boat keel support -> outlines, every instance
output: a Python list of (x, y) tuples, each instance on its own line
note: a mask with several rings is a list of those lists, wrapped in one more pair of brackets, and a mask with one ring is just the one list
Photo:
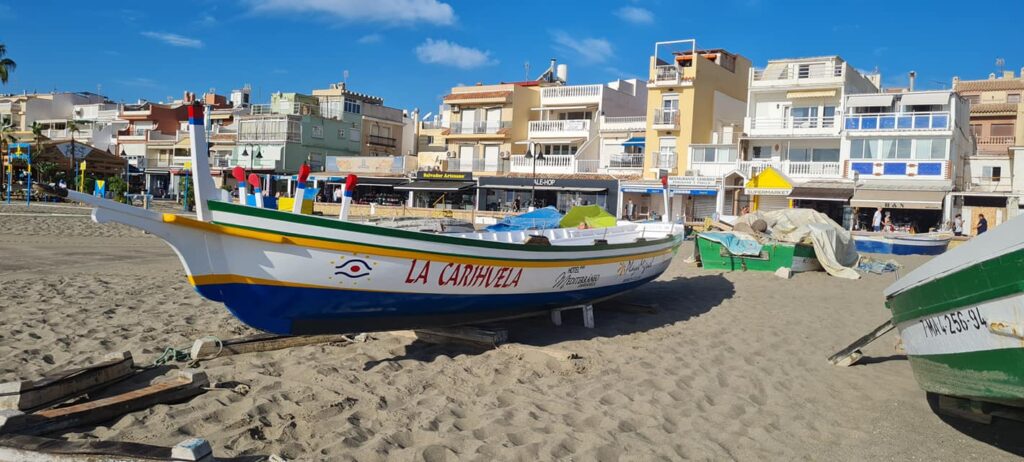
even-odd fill
[(594, 324), (593, 304), (588, 304), (586, 305), (580, 305), (558, 308), (551, 310), (550, 312), (552, 323), (556, 326), (562, 326), (562, 317), (561, 315), (562, 311), (577, 309), (582, 309), (583, 323), (585, 328), (594, 328), (595, 322)]

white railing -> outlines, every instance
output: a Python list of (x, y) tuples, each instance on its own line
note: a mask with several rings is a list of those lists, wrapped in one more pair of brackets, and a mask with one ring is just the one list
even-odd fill
[(793, 63), (786, 66), (773, 69), (752, 69), (753, 81), (767, 81), (790, 80), (815, 79), (842, 77), (844, 74), (844, 67), (842, 63), (820, 62), (815, 63)]
[(669, 126), (674, 127), (679, 125), (679, 111), (676, 109), (667, 110), (661, 109), (655, 109), (653, 116), (653, 120), (652, 124), (658, 126)]
[(641, 131), (646, 129), (646, 116), (627, 116), (625, 117), (605, 117), (602, 119), (600, 127), (601, 131)]
[(449, 124), (447, 120), (436, 120), (432, 121), (423, 121), (421, 128), (424, 129), (438, 129), (449, 128)]
[(450, 134), (498, 134), (501, 129), (509, 128), (512, 124), (507, 121), (478, 121), (480, 122), (469, 123), (455, 122), (450, 128)]
[(576, 156), (560, 154), (561, 155), (545, 155), (542, 159), (538, 160), (535, 158), (528, 159), (523, 155), (515, 155), (511, 156), (511, 171), (517, 173), (530, 173), (534, 171), (534, 162), (536, 162), (536, 173), (572, 173), (575, 166)]
[(980, 137), (976, 138), (978, 145), (1013, 145), (1015, 141), (1015, 136), (991, 136), (989, 137)]
[(1008, 192), (1012, 190), (1012, 182), (1010, 177), (975, 176), (974, 176), (969, 178), (967, 190), (978, 192)]
[(654, 82), (661, 82), (670, 81), (675, 82), (679, 80), (681, 73), (679, 67), (675, 65), (663, 65), (655, 67), (655, 71)]
[(543, 88), (541, 94), (542, 100), (554, 98), (585, 98), (596, 97), (601, 95), (603, 85), (597, 84), (591, 85), (577, 85), (553, 87), (549, 87)]
[(644, 154), (628, 153), (617, 153), (610, 156), (608, 160), (608, 168), (614, 169), (625, 168), (643, 168), (644, 164)]
[(812, 162), (788, 161), (778, 161), (752, 160), (750, 161), (737, 161), (735, 165), (737, 170), (749, 177), (757, 174), (764, 170), (768, 167), (772, 167), (791, 177), (828, 178), (839, 178), (843, 174), (841, 162)]
[(864, 130), (891, 131), (904, 130), (948, 130), (950, 126), (950, 113), (946, 111), (936, 112), (888, 113), (847, 115), (845, 119), (844, 128), (851, 131)]
[(577, 120), (561, 120), (531, 121), (529, 124), (529, 132), (532, 134), (554, 134), (570, 132), (589, 132), (590, 126), (590, 120), (579, 119)]
[[(71, 138), (72, 132), (66, 129), (47, 129), (42, 131), (42, 135), (52, 139), (60, 139)], [(89, 129), (82, 129), (74, 132), (74, 136), (76, 140), (80, 140), (92, 138), (93, 134), (93, 130)]]

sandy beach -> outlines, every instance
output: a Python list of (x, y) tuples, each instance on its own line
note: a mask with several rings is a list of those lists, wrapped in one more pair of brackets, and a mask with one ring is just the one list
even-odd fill
[[(1002, 421), (986, 427), (935, 415), (915, 381), (905, 357), (895, 352), (896, 336), (891, 334), (866, 348), (863, 363), (849, 368), (832, 367), (825, 358), (888, 319), (881, 291), (895, 276), (868, 275), (854, 282), (821, 273), (803, 273), (787, 281), (766, 273), (705, 271), (682, 261), (693, 249), (688, 242), (667, 273), (654, 282), (596, 309), (596, 329), (583, 329), (579, 313), (566, 312), (564, 326), (554, 327), (546, 317), (507, 322), (513, 342), (570, 351), (581, 357), (570, 362), (519, 349), (502, 348), (484, 351), (467, 346), (435, 345), (386, 334), (374, 334), (364, 343), (318, 345), (213, 359), (200, 365), (214, 383), (227, 384), (184, 403), (157, 406), (103, 424), (53, 436), (71, 439), (101, 439), (172, 445), (192, 435), (209, 439), (219, 457), (277, 454), (288, 460), (481, 460), (901, 460), (1017, 460), (1024, 451), (1020, 424)], [(30, 378), (46, 371), (96, 362), (107, 353), (130, 350), (139, 364), (149, 364), (168, 347), (185, 347), (204, 335), (227, 338), (256, 333), (233, 318), (221, 305), (201, 299), (188, 284), (174, 252), (159, 239), (121, 225), (97, 225), (88, 218), (88, 208), (0, 205), (0, 381)], [(625, 302), (658, 305), (656, 314), (632, 313), (612, 308)], [(909, 270), (928, 257), (898, 258)]]

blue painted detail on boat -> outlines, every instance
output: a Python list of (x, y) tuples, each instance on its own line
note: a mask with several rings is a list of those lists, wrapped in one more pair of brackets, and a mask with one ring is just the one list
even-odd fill
[(906, 175), (907, 169), (907, 163), (895, 163), (891, 162), (889, 163), (885, 163), (883, 169), (883, 175)]
[(948, 245), (948, 241), (922, 241), (919, 243), (896, 242), (892, 239), (880, 238), (865, 238), (858, 236), (854, 238), (857, 252), (902, 255), (936, 255), (944, 253)]
[(927, 163), (919, 163), (917, 173), (921, 176), (937, 176), (941, 175), (942, 169), (942, 163), (936, 162), (929, 162)]
[(656, 275), (619, 285), (569, 291), (522, 294), (482, 295), (468, 295), (380, 292), (334, 289), (325, 289), (236, 283), (200, 285), (195, 288), (205, 298), (224, 303), (234, 316), (251, 327), (283, 335), (293, 334), (293, 322), (316, 320), (338, 324), (352, 323), (354, 332), (365, 330), (377, 320), (382, 324), (393, 318), (437, 318), (479, 320), (483, 312), (492, 318), (507, 317), (555, 308), (589, 303), (630, 290), (655, 279)]
[(857, 172), (861, 174), (865, 174), (869, 175), (873, 173), (874, 166), (872, 162), (851, 162), (851, 170)]

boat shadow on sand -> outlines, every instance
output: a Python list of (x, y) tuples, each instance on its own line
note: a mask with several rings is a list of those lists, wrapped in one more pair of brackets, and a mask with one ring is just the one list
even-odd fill
[(1021, 437), (1024, 432), (1024, 422), (1006, 418), (994, 417), (991, 422), (987, 424), (972, 421), (959, 417), (946, 414), (938, 408), (938, 395), (928, 394), (927, 399), (932, 411), (945, 423), (966, 436), (1017, 456), (1024, 456), (1024, 441)]
[[(510, 342), (538, 347), (553, 346), (567, 341), (592, 339), (601, 337), (609, 338), (643, 332), (681, 322), (708, 312), (735, 294), (734, 284), (718, 273), (691, 277), (677, 277), (665, 280), (657, 280), (611, 299), (596, 303), (594, 307), (595, 328), (584, 328), (581, 310), (570, 310), (562, 312), (562, 326), (555, 326), (545, 312), (534, 317), (492, 322), (485, 326), (508, 329)], [(413, 360), (430, 362), (440, 356), (471, 355), (483, 353), (485, 349), (456, 343), (434, 344), (417, 340), (406, 346), (405, 354), (378, 360), (368, 361), (364, 366), (364, 370), (370, 370), (384, 363), (406, 360)]]

